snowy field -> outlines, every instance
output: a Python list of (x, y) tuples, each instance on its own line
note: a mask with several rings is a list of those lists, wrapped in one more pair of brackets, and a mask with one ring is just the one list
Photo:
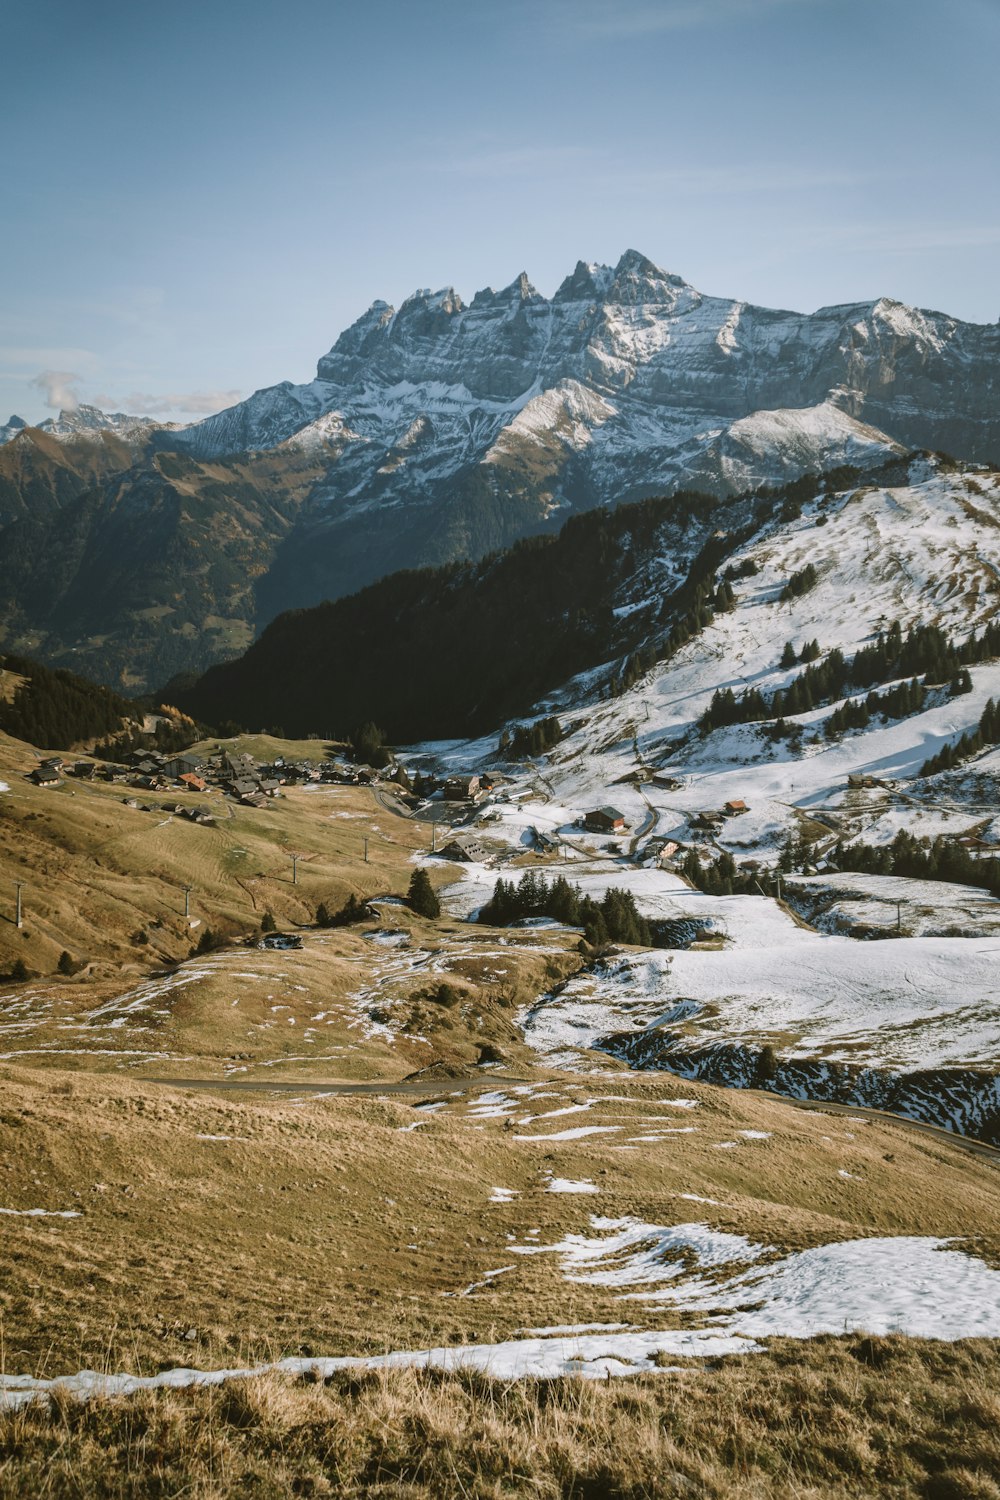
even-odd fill
[[(615, 1288), (628, 1323), (556, 1325), (501, 1342), (398, 1351), (374, 1357), (291, 1358), (263, 1366), (214, 1370), (172, 1369), (147, 1377), (89, 1371), (47, 1379), (0, 1374), (0, 1408), (17, 1407), (56, 1391), (75, 1396), (124, 1395), (142, 1390), (210, 1385), (271, 1370), (325, 1377), (341, 1370), (416, 1367), (479, 1371), (499, 1379), (572, 1375), (601, 1378), (670, 1371), (663, 1358), (708, 1358), (759, 1351), (763, 1339), (779, 1336), (803, 1339), (823, 1334), (901, 1334), (939, 1340), (1000, 1337), (1000, 1273), (941, 1239), (926, 1237), (875, 1238), (833, 1243), (786, 1255), (698, 1223), (663, 1226), (594, 1216), (591, 1234), (569, 1234), (552, 1245), (512, 1245), (512, 1254), (556, 1256), (566, 1282)], [(686, 1326), (649, 1329), (643, 1323), (649, 1314), (684, 1316)], [(483, 1273), (481, 1285), (515, 1268), (506, 1266)]]
[[(1000, 944), (994, 939), (917, 938), (863, 943), (848, 938), (807, 932), (789, 922), (779, 944), (737, 942), (726, 950), (635, 953), (571, 980), (557, 996), (536, 1006), (522, 1018), (526, 1037), (548, 1060), (561, 1066), (587, 1062), (580, 1054), (609, 1032), (683, 1023), (693, 1040), (777, 1041), (782, 1055), (791, 1058), (817, 1057), (899, 1070), (967, 1065), (996, 1069), (1000, 1060)], [(728, 898), (730, 904), (753, 905), (753, 898)], [(721, 902), (715, 903), (719, 924), (725, 921)]]
[(826, 932), (876, 934), (891, 937), (899, 930), (910, 936), (1000, 936), (1000, 902), (983, 889), (937, 881), (925, 881), (851, 873), (841, 873), (810, 877), (792, 876), (785, 879), (786, 898), (815, 926)]

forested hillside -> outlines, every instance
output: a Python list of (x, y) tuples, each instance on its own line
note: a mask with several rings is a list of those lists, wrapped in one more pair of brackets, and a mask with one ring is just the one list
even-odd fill
[[(288, 733), (340, 733), (373, 718), (394, 742), (486, 732), (578, 673), (617, 657), (619, 665), (599, 691), (627, 683), (652, 659), (643, 643), (652, 629), (690, 615), (689, 632), (726, 601), (716, 597), (715, 571), (739, 535), (788, 502), (788, 496), (818, 483), (806, 480), (777, 495), (726, 502), (691, 493), (573, 516), (557, 536), (527, 538), (482, 562), (398, 573), (348, 598), (280, 616), (240, 660), (213, 668), (194, 684), (170, 683), (167, 695), (201, 720), (281, 728)], [(630, 659), (641, 646), (642, 660)]]

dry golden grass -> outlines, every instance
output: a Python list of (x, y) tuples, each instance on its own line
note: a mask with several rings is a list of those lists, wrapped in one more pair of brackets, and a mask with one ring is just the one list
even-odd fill
[[(11, 789), (0, 796), (0, 971), (20, 957), (36, 974), (52, 975), (63, 948), (89, 967), (84, 978), (117, 978), (125, 967), (141, 972), (153, 964), (183, 959), (206, 925), (231, 936), (252, 931), (268, 909), (282, 926), (312, 924), (319, 902), (336, 909), (352, 891), (361, 896), (407, 889), (413, 851), (430, 846), (427, 826), (386, 813), (368, 789), (343, 787), (314, 792), (294, 788), (263, 810), (237, 806), (215, 791), (196, 795), (175, 789), (150, 795), (124, 786), (67, 780), (53, 789), (37, 788), (23, 778), (38, 762), (38, 751), (0, 734), (0, 777)], [(163, 811), (163, 804), (199, 805), (214, 813), (217, 825), (205, 828)], [(13, 925), (15, 879), (24, 881), (24, 931)], [(184, 887), (191, 885), (191, 926), (184, 919)], [(131, 936), (145, 930), (149, 945), (135, 947)], [(292, 853), (299, 854), (297, 885), (292, 882)], [(138, 808), (124, 806), (126, 797), (139, 802)], [(362, 861), (366, 836), (369, 859)]]
[[(8, 1372), (52, 1377), (87, 1367), (149, 1373), (171, 1365), (246, 1366), (289, 1355), (350, 1355), (510, 1338), (522, 1327), (622, 1320), (615, 1288), (567, 1282), (556, 1255), (511, 1255), (510, 1243), (555, 1244), (569, 1232), (589, 1233), (592, 1213), (664, 1225), (699, 1220), (786, 1249), (885, 1233), (955, 1236), (994, 1262), (1000, 1250), (1000, 1206), (992, 1164), (899, 1127), (806, 1113), (767, 1097), (687, 1085), (665, 1076), (647, 1080), (551, 1077), (518, 1106), (516, 1119), (594, 1101), (580, 1112), (522, 1123), (478, 1113), (475, 1099), (443, 1092), (441, 1108), (428, 1114), (404, 1099), (241, 1096), (187, 1092), (114, 1075), (66, 1074), (0, 1069), (0, 1207), (80, 1212), (74, 1219), (5, 1216), (0, 1237), (0, 1313)], [(592, 1180), (600, 1191), (587, 1197), (545, 1192), (550, 1176)], [(642, 1142), (665, 1114), (697, 1127), (691, 1133)], [(581, 1122), (608, 1125), (608, 1133), (577, 1139), (535, 1139)], [(670, 1110), (670, 1098), (697, 1097), (696, 1110)], [(490, 1202), (497, 1185), (516, 1190), (511, 1203)], [(514, 1262), (513, 1270), (482, 1286), (485, 1273)], [(742, 1129), (769, 1130), (767, 1141), (741, 1139)], [(737, 1139), (738, 1149), (717, 1150), (719, 1141)], [(717, 1201), (693, 1204), (684, 1193)]]
[(900, 1500), (1000, 1500), (1000, 1351), (995, 1343), (933, 1344), (891, 1339), (833, 1338), (774, 1346), (768, 1353), (626, 1382), (590, 1383), (580, 1380), (499, 1384), (474, 1375), (446, 1376), (414, 1371), (334, 1376), (325, 1386), (271, 1375), (190, 1392), (160, 1392), (80, 1404), (66, 1397), (0, 1418), (0, 1497), (107, 1497), (112, 1500), (183, 1495), (198, 1500), (228, 1497), (361, 1496), (440, 1500), (528, 1495), (547, 1500), (692, 1500), (808, 1500), (884, 1496)]
[[(52, 1377), (87, 1367), (146, 1374), (179, 1365), (247, 1367), (271, 1361), (502, 1340), (536, 1326), (620, 1321), (616, 1288), (567, 1282), (556, 1254), (513, 1255), (511, 1244), (553, 1246), (568, 1233), (590, 1233), (593, 1213), (663, 1225), (697, 1220), (784, 1250), (877, 1234), (953, 1236), (992, 1264), (1000, 1264), (1000, 1215), (995, 1166), (948, 1143), (887, 1123), (808, 1113), (754, 1092), (730, 1093), (601, 1060), (590, 1076), (537, 1068), (515, 1025), (516, 1011), (579, 966), (572, 935), (421, 922), (400, 905), (383, 906), (381, 924), (306, 933), (304, 949), (289, 954), (238, 947), (181, 963), (198, 931), (183, 924), (182, 884), (192, 883), (195, 919), (230, 934), (250, 931), (270, 909), (284, 928), (310, 924), (318, 903), (404, 890), (428, 829), (388, 813), (368, 790), (296, 791), (266, 811), (233, 808), (214, 795), (220, 823), (211, 829), (122, 806), (123, 788), (74, 783), (46, 792), (22, 781), (33, 752), (0, 736), (0, 880), (26, 877), (27, 938), (0, 920), (0, 970), (18, 956), (48, 977), (0, 990), (0, 1208), (77, 1213), (75, 1218), (4, 1215), (0, 1237), (0, 1343), (7, 1372)], [(64, 1400), (0, 1419), (0, 1496), (534, 1495), (567, 1497), (913, 1495), (928, 1500), (997, 1500), (997, 1345), (937, 1346), (849, 1339), (782, 1345), (763, 1356), (603, 1386), (566, 1382), (497, 1387), (482, 1379), (409, 1372), (339, 1377), (326, 1387), (264, 1376), (211, 1390), (80, 1404)], [(508, 1096), (495, 1117), (447, 1081), (432, 1113), (412, 1098), (223, 1093), (223, 1081), (394, 1079), (442, 1062)], [(485, 1044), (501, 1050), (533, 1095), (473, 1066)], [(61, 949), (92, 962), (76, 979), (50, 978)], [(583, 1197), (545, 1191), (552, 1177), (590, 1180), (599, 1192)], [(187, 1076), (210, 1081), (215, 1094), (154, 1081)], [(604, 1131), (581, 1139), (545, 1139), (581, 1123)], [(517, 1196), (492, 1203), (496, 1185)]]

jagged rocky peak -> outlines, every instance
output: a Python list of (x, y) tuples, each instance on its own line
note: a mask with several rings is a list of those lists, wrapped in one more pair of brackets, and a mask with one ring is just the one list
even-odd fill
[(567, 276), (557, 289), (553, 299), (553, 303), (572, 302), (586, 300), (600, 300), (610, 285), (613, 274), (609, 267), (586, 263), (580, 259), (571, 275)]
[(0, 425), (0, 445), (10, 441), (20, 435), (28, 426), (25, 420), (13, 413), (6, 424)]
[(478, 311), (496, 308), (506, 308), (518, 309), (526, 303), (545, 303), (546, 299), (537, 290), (531, 282), (526, 272), (522, 271), (508, 286), (498, 291), (490, 287), (482, 289), (475, 294), (470, 308)]
[(653, 302), (671, 305), (676, 302), (676, 292), (692, 290), (683, 278), (660, 268), (638, 251), (630, 249), (623, 254), (615, 268), (607, 296), (608, 301), (635, 303)]

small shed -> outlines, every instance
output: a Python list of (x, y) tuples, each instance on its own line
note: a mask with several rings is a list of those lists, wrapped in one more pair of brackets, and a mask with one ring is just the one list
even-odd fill
[(587, 812), (584, 821), (584, 826), (588, 831), (602, 833), (609, 833), (621, 831), (625, 828), (625, 818), (623, 813), (613, 807), (606, 805)]

